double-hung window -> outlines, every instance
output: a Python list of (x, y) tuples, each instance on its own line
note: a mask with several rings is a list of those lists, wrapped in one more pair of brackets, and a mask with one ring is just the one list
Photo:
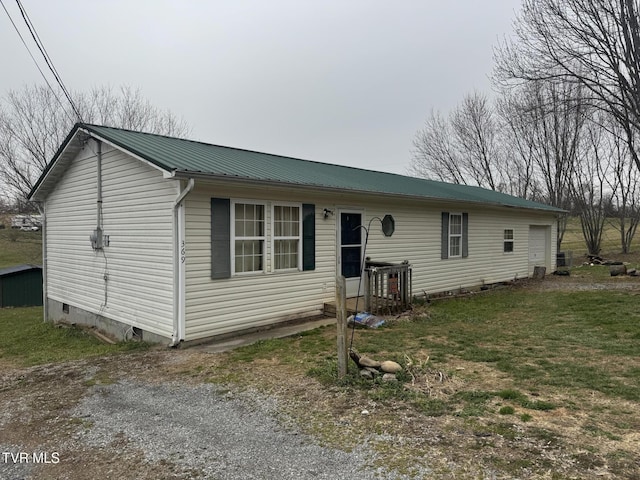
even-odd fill
[(284, 271), (315, 271), (316, 240), (315, 205), (303, 203), (261, 202), (214, 197), (211, 201), (211, 279), (226, 279), (236, 275), (240, 276), (258, 272), (265, 273), (272, 273)]
[(505, 253), (512, 253), (514, 250), (514, 233), (513, 229), (506, 229), (504, 230), (503, 251)]
[(465, 258), (469, 256), (469, 214), (465, 212), (461, 213), (452, 213), (444, 211), (441, 214), (441, 259), (456, 258)]
[(235, 273), (260, 272), (265, 270), (265, 206), (261, 204), (244, 203), (236, 202), (233, 209), (234, 217), (233, 221), (234, 229), (233, 253)]
[(273, 205), (273, 270), (286, 270), (301, 269), (301, 238), (302, 232), (301, 209), (299, 205)]
[(451, 213), (449, 216), (449, 258), (456, 257), (460, 257), (462, 254), (462, 239), (463, 229), (462, 214), (457, 214)]

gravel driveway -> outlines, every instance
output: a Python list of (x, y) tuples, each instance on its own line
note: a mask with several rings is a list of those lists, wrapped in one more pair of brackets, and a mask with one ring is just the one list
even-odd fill
[(151, 385), (139, 383), (120, 382), (112, 385), (99, 387), (76, 408), (73, 415), (94, 423), (80, 438), (88, 444), (105, 450), (118, 443), (118, 438), (124, 436), (132, 446), (143, 451), (145, 459), (152, 462), (170, 461), (198, 478), (227, 480), (242, 479), (310, 479), (375, 478), (374, 472), (366, 468), (366, 450), (350, 453), (319, 446), (310, 438), (297, 432), (292, 424), (277, 418), (277, 406), (273, 399), (226, 393), (210, 385), (188, 386), (176, 384)]
[[(157, 381), (118, 375), (117, 382), (86, 386), (96, 369), (88, 362), (79, 362), (51, 367), (36, 367), (4, 378), (0, 390), (0, 479), (182, 479), (345, 479), (403, 478), (371, 467), (375, 455), (365, 444), (351, 452), (325, 447), (313, 438), (302, 433), (293, 420), (282, 414), (275, 399), (250, 391), (232, 391), (213, 384)], [(29, 455), (18, 461), (18, 455)]]

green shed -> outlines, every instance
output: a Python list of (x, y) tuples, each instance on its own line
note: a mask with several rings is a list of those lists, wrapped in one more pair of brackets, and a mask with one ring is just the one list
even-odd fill
[(43, 286), (42, 267), (34, 265), (27, 264), (0, 269), (0, 307), (39, 306), (43, 305)]

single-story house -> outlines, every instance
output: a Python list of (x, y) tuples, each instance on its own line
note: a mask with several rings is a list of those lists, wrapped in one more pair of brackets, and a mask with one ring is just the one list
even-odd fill
[[(485, 189), (304, 160), (89, 124), (76, 124), (30, 193), (30, 199), (40, 204), (43, 215), (43, 243), (45, 318), (97, 325), (121, 337), (136, 335), (152, 341), (188, 342), (249, 329), (264, 328), (279, 322), (321, 314), (325, 302), (335, 299), (336, 275), (346, 276), (348, 295), (356, 295), (366, 236), (360, 226), (371, 225), (365, 254), (374, 261), (411, 264), (413, 294), (442, 292), (531, 276), (535, 265), (555, 269), (558, 208)], [(392, 217), (394, 230), (383, 233), (380, 221)]]
[(0, 308), (7, 307), (39, 306), (43, 304), (43, 284), (42, 267), (29, 264), (24, 264), (0, 269)]

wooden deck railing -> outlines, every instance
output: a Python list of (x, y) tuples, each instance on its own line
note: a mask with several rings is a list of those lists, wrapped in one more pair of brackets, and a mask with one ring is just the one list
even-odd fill
[(408, 309), (411, 305), (412, 293), (412, 272), (411, 267), (407, 261), (400, 264), (367, 261), (365, 265), (363, 282), (364, 280), (365, 311), (376, 314), (388, 314), (399, 313)]

